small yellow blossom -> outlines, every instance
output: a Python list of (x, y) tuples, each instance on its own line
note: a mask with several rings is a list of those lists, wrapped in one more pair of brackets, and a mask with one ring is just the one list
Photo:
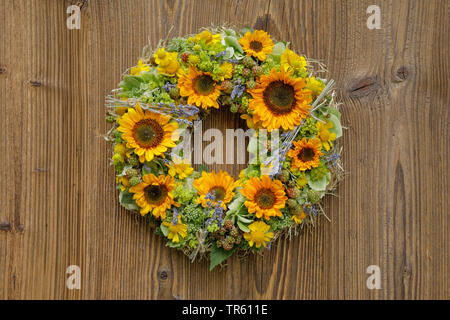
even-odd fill
[(194, 39), (198, 42), (202, 40), (205, 40), (205, 43), (208, 44), (215, 43), (221, 41), (221, 37), (220, 34), (214, 34), (214, 35), (208, 30), (204, 30), (204, 31), (196, 35), (195, 35)]
[(200, 61), (200, 59), (198, 55), (192, 54), (190, 55), (189, 55), (188, 59), (188, 63), (193, 66), (196, 66)]
[(123, 157), (126, 153), (126, 146), (124, 144), (120, 143), (119, 143), (114, 146), (114, 152), (122, 155)]
[(308, 184), (308, 181), (303, 171), (302, 174), (297, 178), (296, 185), (299, 189), (301, 189)]
[(285, 72), (290, 71), (306, 71), (306, 67), (307, 65), (306, 61), (304, 57), (298, 55), (290, 49), (286, 48), (281, 57), (280, 63)]
[(121, 177), (116, 177), (116, 183), (119, 184), (120, 184), (120, 190), (125, 192), (126, 188), (130, 187), (130, 183), (128, 178), (124, 176), (119, 176)]
[(268, 242), (274, 237), (273, 232), (269, 232), (270, 226), (262, 221), (256, 221), (249, 225), (250, 232), (244, 233), (244, 236), (245, 240), (249, 243), (250, 247), (256, 246), (256, 248), (260, 248), (262, 246), (266, 247), (267, 243)]
[(260, 122), (257, 122), (255, 123), (253, 116), (252, 116), (248, 114), (242, 114), (240, 117), (245, 120), (246, 120), (247, 127), (251, 129), (257, 130), (262, 128), (262, 126)]
[(330, 133), (329, 129), (333, 128), (333, 124), (332, 122), (328, 122), (325, 124), (321, 123), (323, 122), (318, 121), (316, 125), (317, 129), (319, 130), (318, 135), (318, 137), (320, 141), (320, 145), (327, 151), (329, 151), (333, 145), (332, 141), (336, 140), (336, 133)]
[(225, 79), (229, 79), (232, 77), (233, 71), (233, 65), (230, 63), (228, 62), (224, 62), (220, 67), (221, 76), (219, 78), (220, 81), (222, 81)]
[(193, 173), (193, 168), (192, 168), (188, 159), (184, 159), (178, 158), (177, 157), (173, 159), (173, 164), (169, 165), (168, 166), (169, 170), (168, 172), (170, 176), (175, 177), (175, 175), (178, 175), (179, 179), (183, 180), (184, 179), (188, 176)]
[(131, 68), (130, 73), (132, 75), (138, 75), (142, 72), (151, 70), (150, 69), (150, 66), (146, 64), (143, 63), (141, 59), (139, 59), (138, 64), (136, 67)]
[(324, 84), (320, 81), (315, 79), (315, 77), (311, 77), (306, 79), (306, 88), (312, 91), (312, 95), (314, 98), (320, 95), (324, 88)]
[(160, 65), (163, 64), (164, 64), (164, 62), (167, 58), (168, 54), (165, 50), (164, 48), (159, 48), (155, 53), (153, 56), (155, 59), (156, 64)]
[(306, 215), (303, 209), (300, 210), (302, 211), (298, 214), (296, 214), (292, 215), (291, 220), (294, 220), (295, 223), (300, 224), (302, 223), (303, 219), (307, 218), (306, 217)]
[(181, 216), (178, 217), (178, 222), (175, 224), (174, 222), (164, 221), (162, 224), (167, 227), (168, 227), (169, 231), (168, 238), (169, 239), (176, 243), (180, 241), (180, 238), (185, 238), (187, 235), (187, 229), (188, 229), (187, 225), (181, 222)]
[(177, 59), (178, 57), (178, 53), (176, 52), (164, 52), (164, 54), (160, 54), (161, 58), (155, 59), (156, 63), (158, 64), (158, 68), (157, 69), (159, 73), (166, 75), (173, 76), (177, 74), (180, 68), (180, 65)]

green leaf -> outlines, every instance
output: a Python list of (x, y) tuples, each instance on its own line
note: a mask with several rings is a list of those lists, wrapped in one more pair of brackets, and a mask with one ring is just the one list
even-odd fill
[(240, 53), (243, 53), (243, 49), (239, 43), (236, 37), (230, 36), (226, 36), (224, 39), (226, 45), (229, 46), (233, 47), (234, 49)]
[(239, 220), (244, 223), (249, 224), (253, 222), (254, 220), (246, 218), (242, 216), (238, 216), (238, 220)]
[(122, 206), (129, 210), (139, 210), (139, 208), (134, 199), (133, 198), (133, 194), (128, 191), (129, 190), (124, 190), (119, 193), (119, 201)]
[(319, 179), (315, 181), (311, 180), (310, 173), (311, 172), (307, 172), (306, 175), (307, 181), (308, 179), (308, 184), (311, 188), (312, 189), (316, 191), (324, 191), (330, 180), (331, 174), (330, 176), (330, 172), (329, 172), (320, 179)]
[(328, 120), (333, 123), (333, 128), (332, 128), (328, 131), (336, 133), (336, 138), (338, 138), (342, 136), (342, 127), (340, 122), (337, 116), (333, 114), (330, 113), (330, 116)]
[(239, 217), (237, 223), (237, 224), (240, 229), (244, 232), (249, 232), (251, 231), (248, 227), (247, 225), (240, 221), (239, 222)]
[(249, 32), (253, 33), (254, 31), (254, 29), (250, 27), (243, 27), (241, 30), (241, 34), (245, 35), (248, 31)]
[(169, 234), (169, 230), (168, 227), (162, 224), (160, 226), (161, 231), (164, 235), (166, 238)]
[(121, 87), (124, 87), (129, 89), (136, 88), (140, 88), (141, 83), (143, 80), (142, 78), (137, 76), (131, 75), (125, 75), (122, 82), (120, 84)]
[(234, 55), (234, 48), (232, 47), (227, 47), (225, 51), (226, 51), (226, 52), (223, 58), (226, 59), (224, 60), (231, 59)]
[(215, 243), (213, 243), (211, 248), (210, 257), (210, 271), (214, 269), (216, 266), (220, 264), (231, 256), (236, 248), (236, 245), (232, 250), (228, 251), (227, 251), (222, 248), (218, 248)]
[(207, 166), (203, 164), (201, 164), (198, 166), (198, 170), (200, 173), (204, 171), (207, 171)]
[(286, 44), (283, 42), (277, 42), (274, 46), (271, 54), (274, 56), (281, 56), (285, 50), (286, 48)]
[(333, 107), (330, 107), (326, 109), (327, 112), (335, 116), (339, 119), (340, 122), (341, 118), (341, 114), (338, 109)]

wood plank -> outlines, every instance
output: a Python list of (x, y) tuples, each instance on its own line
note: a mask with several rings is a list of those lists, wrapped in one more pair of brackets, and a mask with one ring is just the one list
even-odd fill
[[(1, 160), (0, 227), (0, 299), (7, 299), (331, 299), (449, 299), (449, 277), (448, 215), (449, 97), (448, 54), (449, 32), (448, 1), (380, 1), (382, 29), (369, 31), (366, 26), (368, 1), (327, 1), (197, 0), (183, 1), (107, 0), (103, 1), (7, 0), (0, 3), (0, 126), (3, 138), (0, 143)], [(337, 81), (343, 103), (343, 122), (347, 128), (342, 139), (344, 165), (348, 172), (336, 193), (325, 200), (324, 207), (332, 222), (321, 221), (314, 231), (290, 240), (282, 239), (263, 256), (252, 256), (242, 261), (234, 256), (226, 269), (209, 272), (207, 261), (192, 264), (182, 254), (165, 247), (149, 225), (119, 207), (113, 171), (108, 162), (109, 148), (101, 136), (109, 128), (104, 119), (104, 96), (117, 85), (124, 70), (135, 63), (147, 43), (155, 46), (160, 38), (194, 33), (203, 26), (224, 24), (241, 26), (248, 25), (264, 29), (278, 39), (288, 40), (297, 51), (327, 63), (330, 76)], [(203, 124), (223, 130), (244, 125), (236, 116), (221, 110)], [(66, 6), (76, 2), (83, 8), (81, 30), (66, 29)], [(66, 289), (66, 267), (77, 264), (82, 269), (82, 290)], [(368, 290), (366, 268), (370, 265), (380, 265), (382, 280), (381, 290)], [(212, 165), (213, 170), (223, 169), (237, 175), (242, 166)]]

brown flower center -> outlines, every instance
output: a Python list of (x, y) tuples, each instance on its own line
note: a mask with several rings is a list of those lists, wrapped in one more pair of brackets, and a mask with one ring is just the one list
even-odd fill
[(209, 75), (201, 75), (194, 78), (193, 83), (194, 90), (195, 90), (197, 94), (204, 95), (208, 95), (212, 93), (214, 91), (215, 83), (211, 76)]
[(272, 190), (264, 188), (260, 190), (256, 193), (255, 198), (256, 202), (260, 208), (265, 209), (269, 209), (273, 207), (276, 201), (276, 196)]
[(250, 48), (256, 52), (258, 52), (262, 50), (263, 46), (261, 42), (259, 41), (251, 41), (250, 44)]
[(311, 148), (308, 147), (304, 148), (298, 153), (298, 159), (304, 162), (312, 161), (313, 160), (315, 155), (315, 151)]
[(148, 185), (144, 190), (147, 202), (156, 205), (162, 204), (166, 198), (168, 191), (167, 187), (164, 185)]
[(292, 86), (281, 81), (272, 81), (266, 88), (263, 93), (263, 98), (266, 105), (274, 114), (285, 114), (291, 112), (296, 105), (295, 92), (294, 88)]
[(226, 193), (225, 189), (222, 187), (213, 187), (210, 192), (213, 191), (214, 191), (215, 196), (215, 200), (218, 201), (223, 201), (225, 197)]
[(164, 130), (159, 124), (159, 123), (152, 119), (145, 119), (136, 123), (134, 127), (134, 132), (133, 136), (138, 145), (144, 148), (149, 148), (157, 146), (161, 143), (164, 135)]

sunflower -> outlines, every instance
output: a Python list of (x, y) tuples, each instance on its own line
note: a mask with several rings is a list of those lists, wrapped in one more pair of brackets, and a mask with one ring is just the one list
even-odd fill
[[(198, 199), (198, 203), (201, 203), (203, 207), (207, 207), (209, 200), (215, 206), (221, 200), (221, 206), (226, 210), (226, 204), (230, 202), (234, 195), (234, 189), (237, 184), (233, 178), (226, 172), (220, 171), (217, 175), (214, 171), (210, 173), (203, 171), (201, 177), (193, 181), (193, 186), (197, 191), (199, 195)], [(208, 194), (214, 194), (215, 198), (214, 200), (210, 200), (207, 197)]]
[(303, 171), (316, 167), (320, 166), (320, 156), (324, 154), (321, 151), (320, 140), (316, 138), (308, 140), (305, 137), (301, 140), (293, 142), (294, 148), (288, 151), (287, 155), (292, 158), (291, 168), (296, 169)]
[(282, 183), (278, 180), (271, 180), (268, 176), (264, 175), (260, 178), (250, 178), (245, 185), (240, 191), (242, 195), (246, 198), (245, 205), (250, 213), (255, 213), (256, 217), (260, 219), (263, 215), (266, 220), (276, 216), (282, 217), (281, 209), (285, 207), (285, 202), (287, 199)]
[(271, 53), (274, 46), (273, 42), (270, 37), (265, 31), (261, 30), (256, 30), (252, 33), (248, 31), (243, 37), (239, 39), (239, 42), (243, 48), (247, 55), (255, 57), (261, 61), (266, 61), (266, 55)]
[(219, 108), (217, 100), (220, 94), (220, 87), (213, 79), (211, 74), (207, 72), (198, 71), (195, 67), (190, 67), (188, 73), (182, 72), (180, 73), (180, 77), (178, 82), (178, 86), (180, 90), (180, 95), (188, 98), (188, 103), (200, 106), (204, 109), (210, 107)]
[(291, 130), (296, 126), (300, 124), (302, 119), (306, 118), (309, 113), (311, 99), (310, 95), (310, 91), (304, 88), (306, 84), (303, 78), (290, 79), (290, 73), (283, 70), (277, 72), (276, 69), (272, 69), (271, 74), (260, 76), (260, 82), (255, 89), (249, 91), (253, 97), (249, 102), (249, 109), (253, 112), (254, 122), (261, 121), (263, 126), (270, 131), (281, 127), (285, 130)]
[(147, 174), (142, 177), (143, 181), (139, 184), (130, 188), (129, 192), (134, 193), (133, 197), (136, 201), (137, 205), (141, 208), (140, 212), (144, 217), (150, 210), (155, 217), (165, 219), (167, 209), (171, 208), (172, 205), (179, 206), (174, 202), (172, 191), (175, 186), (175, 181), (173, 177), (161, 175), (157, 177), (152, 174)]
[(129, 108), (127, 113), (119, 120), (119, 126), (117, 130), (123, 133), (122, 138), (127, 142), (126, 146), (133, 149), (138, 156), (141, 162), (150, 161), (156, 156), (163, 154), (168, 149), (176, 146), (175, 142), (179, 137), (177, 130), (179, 125), (175, 122), (169, 123), (170, 118), (166, 116), (146, 111), (144, 112), (138, 103), (135, 108)]
[(161, 223), (169, 229), (169, 233), (167, 237), (175, 243), (180, 242), (180, 238), (184, 238), (187, 236), (187, 232), (188, 226), (180, 221), (181, 220), (179, 217), (179, 222), (175, 223), (171, 221), (163, 221), (165, 222)]
[(262, 246), (266, 247), (266, 243), (270, 241), (273, 237), (274, 236), (273, 232), (269, 232), (270, 228), (271, 227), (262, 221), (256, 221), (249, 225), (250, 232), (248, 232), (244, 233), (244, 239), (249, 243), (250, 247), (256, 246), (256, 248), (260, 248)]

